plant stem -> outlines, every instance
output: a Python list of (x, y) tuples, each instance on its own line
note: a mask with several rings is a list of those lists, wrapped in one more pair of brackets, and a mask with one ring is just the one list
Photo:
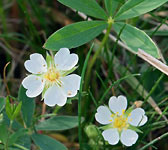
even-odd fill
[(101, 52), (104, 46), (108, 39), (111, 29), (113, 22), (114, 21), (112, 21), (108, 23), (108, 27), (105, 35), (101, 43), (99, 48), (95, 53), (92, 59), (90, 60), (86, 74), (86, 79), (87, 79), (85, 83), (86, 83), (84, 87), (85, 90), (88, 86), (88, 84), (90, 80), (90, 74), (93, 66), (97, 58)]
[(166, 133), (156, 138), (149, 143), (147, 144), (143, 147), (138, 150), (143, 150), (157, 142), (163, 138), (167, 136), (168, 136), (168, 132), (166, 132)]
[[(42, 111), (41, 116), (45, 115), (46, 109), (46, 104), (44, 102), (42, 105)], [(41, 121), (44, 121), (46, 119), (43, 117), (42, 116)]]
[(143, 104), (147, 102), (149, 97), (150, 97), (155, 90), (158, 86), (158, 85), (163, 78), (164, 76), (163, 72), (161, 75), (155, 83), (151, 90), (150, 91), (148, 95), (145, 99), (143, 103)]
[(84, 65), (82, 71), (80, 85), (78, 100), (78, 135), (80, 147), (80, 150), (84, 149), (83, 148), (82, 141), (82, 130), (81, 123), (82, 119), (81, 108), (81, 101), (82, 97), (83, 83), (84, 79), (86, 70), (88, 63), (89, 58), (91, 54), (93, 47), (93, 45), (92, 45), (89, 51), (85, 60)]
[(53, 111), (54, 112), (52, 113), (56, 115), (61, 108), (61, 107), (57, 105)]
[[(10, 92), (7, 82), (6, 77), (6, 71), (7, 67), (10, 63), (9, 61), (5, 66), (3, 70), (4, 84), (6, 86), (7, 94), (10, 95), (11, 95)], [(11, 102), (11, 99), (10, 100)]]
[(7, 139), (5, 145), (5, 150), (8, 150), (8, 145), (9, 139), (10, 131), (12, 127), (13, 120), (10, 120), (10, 123), (8, 131)]

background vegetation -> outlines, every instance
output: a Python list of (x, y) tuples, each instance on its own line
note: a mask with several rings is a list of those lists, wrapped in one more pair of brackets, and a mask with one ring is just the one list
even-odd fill
[[(95, 140), (94, 134), (89, 134), (95, 131), (90, 126), (92, 123), (98, 125), (93, 117), (98, 104), (107, 104), (107, 103), (111, 95), (125, 95), (128, 99), (130, 105), (134, 104), (141, 105), (141, 101), (145, 101), (143, 106), (149, 119), (148, 123), (142, 128), (143, 134), (139, 134), (140, 136), (139, 140), (133, 147), (124, 149), (133, 149), (133, 150), (141, 148), (158, 137), (167, 133), (168, 129), (167, 123), (168, 111), (168, 81), (168, 77), (147, 63), (136, 55), (135, 55), (127, 50), (130, 50), (119, 42), (115, 42), (109, 38), (105, 45), (104, 50), (97, 59), (90, 74), (90, 79), (89, 86), (84, 83), (84, 92), (82, 92), (81, 105), (81, 115), (85, 118), (81, 127), (82, 141), (84, 149), (103, 149), (102, 142), (101, 140)], [(23, 65), (25, 60), (29, 59), (29, 55), (36, 52), (44, 55), (45, 57), (46, 51), (42, 47), (46, 40), (52, 33), (65, 26), (75, 22), (86, 20), (89, 18), (82, 18), (80, 14), (56, 1), (57, 0), (0, 0), (0, 96), (5, 96), (9, 95), (3, 82), (3, 70), (5, 65), (9, 62), (11, 63), (7, 68), (6, 78), (10, 92), (13, 97), (18, 97), (18, 93), (21, 82), (27, 73)], [(154, 40), (159, 49), (165, 63), (167, 63), (168, 49), (168, 23), (167, 19), (168, 13), (168, 3), (166, 3), (153, 11), (135, 18), (126, 20), (126, 22), (143, 30)], [(72, 104), (67, 104), (61, 109), (57, 106), (53, 108), (47, 107), (46, 110), (41, 101), (41, 96), (35, 99), (36, 107), (33, 122), (38, 122), (41, 120), (40, 115), (55, 113), (59, 115), (66, 115), (77, 116), (78, 112), (78, 99), (77, 97), (73, 99)], [(77, 127), (63, 132), (57, 131), (38, 131), (38, 133), (42, 133), (51, 137), (65, 144), (68, 149), (74, 150), (79, 149), (78, 131)], [(81, 75), (84, 62), (92, 43), (94, 43), (93, 49), (90, 58), (91, 59), (103, 38), (103, 32), (97, 38), (86, 44), (77, 48), (71, 49), (71, 52), (76, 52), (79, 56), (79, 66), (75, 73)], [(164, 150), (168, 149), (168, 137), (164, 137), (163, 139), (157, 139), (155, 144), (150, 145), (147, 149), (157, 149)], [(19, 114), (16, 119), (22, 125), (21, 114)], [(103, 0), (96, 1), (103, 7), (105, 7)], [(111, 33), (113, 37), (118, 37), (116, 33), (112, 29)], [(122, 145), (118, 144), (114, 149), (123, 149)], [(38, 149), (32, 142), (31, 149)], [(108, 87), (113, 84), (108, 93), (105, 93)], [(119, 0), (119, 5), (123, 4), (125, 0)], [(108, 144), (105, 149), (112, 149)], [(28, 150), (30, 147), (30, 142), (27, 145)], [(26, 145), (25, 143), (21, 143), (21, 145)], [(3, 134), (1, 129), (0, 134)], [(138, 76), (134, 74), (140, 74)], [(2, 113), (0, 117), (2, 119)], [(23, 140), (23, 138), (17, 140)]]

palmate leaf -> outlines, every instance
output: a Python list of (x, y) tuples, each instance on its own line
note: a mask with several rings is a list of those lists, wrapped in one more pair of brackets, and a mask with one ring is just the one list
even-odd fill
[(105, 6), (107, 11), (110, 16), (113, 16), (114, 15), (117, 8), (118, 8), (119, 4), (124, 2), (124, 0), (104, 0), (105, 2)]
[(157, 47), (150, 37), (143, 31), (137, 28), (127, 24), (123, 23), (114, 23), (113, 27), (115, 31), (119, 34), (120, 31), (123, 27), (125, 24), (125, 27), (120, 36), (121, 40), (129, 47), (134, 51), (137, 52), (139, 48), (143, 49), (145, 52), (155, 57), (155, 58), (159, 58), (158, 48)]
[(167, 2), (168, 2), (168, 0), (128, 0), (119, 10), (116, 15), (114, 19), (117, 21), (118, 20), (122, 20), (131, 18), (142, 15), (143, 14), (153, 10), (154, 9), (158, 7)]
[(67, 150), (67, 149), (63, 144), (56, 140), (48, 136), (40, 134), (34, 134), (33, 133), (32, 138), (34, 142), (40, 149), (41, 150), (57, 150), (55, 149), (60, 150)]
[(71, 24), (62, 28), (51, 35), (47, 40), (44, 45), (44, 49), (45, 48), (49, 50), (57, 51), (61, 48), (65, 47), (71, 49), (69, 48), (74, 48), (82, 45), (88, 42), (93, 39), (101, 33), (107, 26), (107, 22), (103, 21), (84, 21), (72, 24)]
[(105, 19), (106, 20), (108, 18), (106, 13), (105, 12), (99, 5), (96, 1), (97, 0), (57, 0), (61, 3), (65, 5), (78, 11), (80, 11), (90, 16), (101, 19)]

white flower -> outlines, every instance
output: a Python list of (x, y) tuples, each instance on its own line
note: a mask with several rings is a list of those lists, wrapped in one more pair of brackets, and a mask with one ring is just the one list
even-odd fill
[(54, 58), (49, 55), (47, 55), (47, 59), (45, 60), (41, 54), (35, 53), (31, 55), (30, 56), (30, 60), (27, 60), (24, 65), (27, 70), (32, 74), (27, 76), (22, 82), (23, 86), (27, 89), (26, 94), (29, 97), (35, 97), (41, 94), (42, 93), (43, 94), (44, 102), (46, 105), (51, 106), (57, 105), (61, 106), (65, 105), (66, 101), (67, 101), (67, 97), (73, 97), (77, 94), (77, 90), (79, 90), (81, 77), (75, 74), (67, 75), (68, 74), (75, 70), (75, 65), (77, 64), (78, 60), (78, 56), (75, 54), (70, 54), (70, 53), (69, 49), (65, 48), (61, 48), (56, 54)]
[(147, 116), (145, 115), (145, 111), (141, 108), (137, 108), (133, 110), (130, 107), (126, 112), (127, 105), (127, 101), (126, 97), (122, 96), (117, 96), (119, 97), (112, 96), (109, 101), (109, 108), (105, 106), (99, 106), (95, 115), (96, 120), (100, 123), (107, 126), (105, 126), (101, 128), (105, 130), (102, 133), (103, 136), (106, 141), (108, 141), (109, 144), (114, 145), (118, 143), (120, 141), (119, 140), (126, 146), (131, 146), (136, 143), (136, 142), (138, 138), (138, 134), (134, 131), (138, 131), (137, 127), (140, 126), (144, 125), (147, 121)]

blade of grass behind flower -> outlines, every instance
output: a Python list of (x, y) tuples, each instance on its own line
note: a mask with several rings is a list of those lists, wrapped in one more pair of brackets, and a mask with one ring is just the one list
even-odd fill
[[(133, 78), (127, 78), (126, 81), (133, 89), (137, 91), (137, 93), (143, 97), (145, 100), (146, 98), (149, 94), (140, 83), (135, 77), (131, 77)], [(132, 74), (124, 67), (125, 66), (120, 65), (119, 61), (115, 56), (114, 59), (114, 64), (117, 64), (115, 65), (115, 69), (121, 76), (124, 72), (125, 73), (128, 75)], [(157, 113), (161, 115), (162, 113), (161, 109), (158, 106), (151, 96), (150, 96), (147, 101), (154, 109)], [(167, 120), (167, 119), (165, 115), (161, 116), (163, 117), (166, 122)]]
[(89, 59), (93, 48), (93, 43), (89, 51), (85, 60), (84, 65), (82, 70), (81, 79), (79, 92), (78, 101), (78, 135), (80, 147), (81, 150), (82, 148), (82, 135), (81, 120), (81, 100), (82, 96), (83, 84), (84, 79), (87, 66), (88, 62)]
[(3, 2), (2, 0), (0, 2), (0, 16), (3, 29), (4, 33), (8, 32), (7, 31), (7, 29), (6, 16), (5, 15), (3, 5), (4, 7)]
[(138, 150), (144, 150), (155, 143), (164, 138), (168, 136), (168, 132), (165, 133), (158, 137), (153, 140), (147, 144), (143, 147)]
[(17, 0), (17, 4), (18, 3), (20, 7), (22, 12), (23, 12), (24, 16), (25, 17), (28, 24), (29, 30), (29, 31), (31, 34), (31, 35), (34, 40), (37, 39), (40, 44), (41, 42), (41, 41), (37, 31), (34, 25), (28, 12), (27, 9), (26, 5), (27, 5), (26, 1), (21, 0)]

